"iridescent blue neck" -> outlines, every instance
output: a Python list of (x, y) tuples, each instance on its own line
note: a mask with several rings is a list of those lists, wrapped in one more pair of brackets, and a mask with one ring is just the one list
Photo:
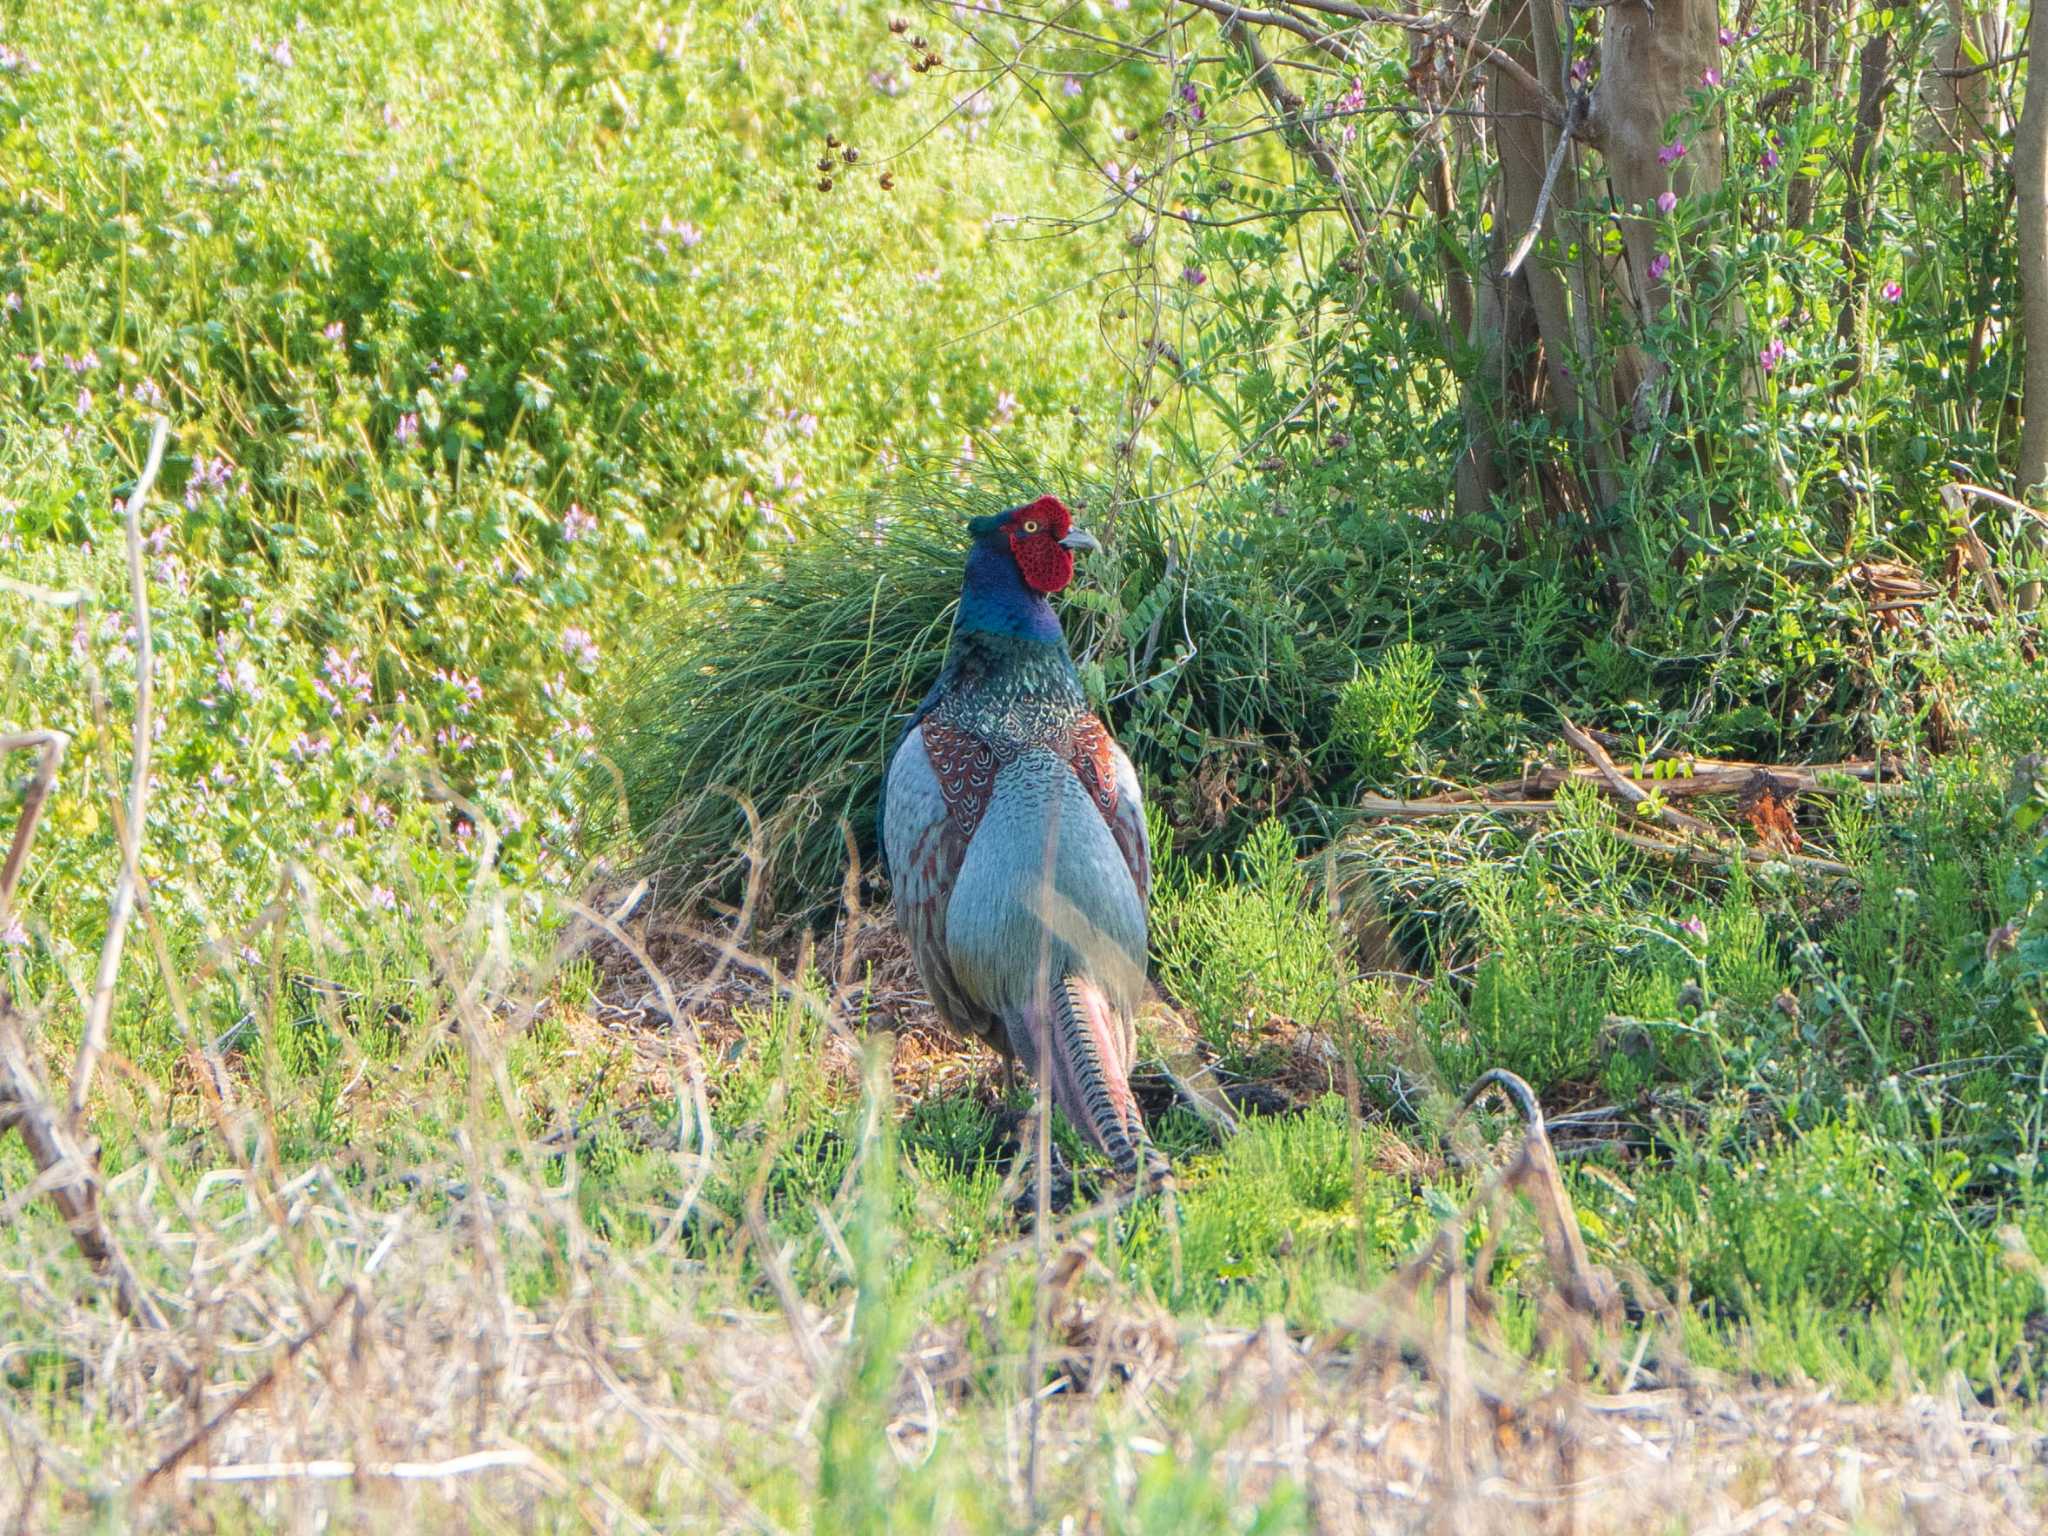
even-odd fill
[(1027, 587), (1003, 532), (977, 536), (969, 550), (955, 631), (1019, 637), (1051, 644), (1064, 644), (1060, 624), (1046, 596)]

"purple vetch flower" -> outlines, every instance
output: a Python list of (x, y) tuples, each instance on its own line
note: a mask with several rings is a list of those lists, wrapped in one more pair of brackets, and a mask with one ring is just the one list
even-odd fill
[(1788, 356), (1788, 349), (1782, 339), (1774, 337), (1760, 352), (1759, 359), (1762, 371), (1767, 374), (1774, 373), (1777, 367)]
[(332, 684), (332, 691), (319, 679), (314, 680), (314, 691), (331, 705), (330, 713), (337, 716), (342, 712), (343, 696), (359, 705), (368, 705), (373, 699), (372, 681), (368, 671), (362, 664), (360, 651), (353, 649), (345, 653), (330, 645), (325, 651), (322, 668), (326, 684)]
[(597, 524), (596, 516), (587, 512), (578, 504), (572, 502), (562, 521), (562, 535), (565, 541), (573, 543), (595, 531)]
[(401, 445), (409, 444), (418, 436), (419, 424), (417, 413), (405, 412), (399, 418), (395, 432), (395, 441)]
[(1719, 89), (1723, 83), (1722, 73), (1718, 67), (1710, 67), (1702, 73), (1702, 86), (1709, 89)]
[(562, 631), (561, 647), (575, 663), (585, 668), (595, 668), (600, 658), (599, 648), (588, 631), (578, 626), (569, 626)]
[(287, 69), (292, 68), (295, 62), (288, 39), (280, 39), (275, 45), (264, 51), (269, 60), (279, 68)]
[(32, 373), (43, 371), (46, 365), (46, 357), (42, 351), (38, 350), (30, 355), (27, 366)]
[(1669, 255), (1661, 252), (1652, 258), (1648, 266), (1648, 275), (1652, 281), (1662, 282), (1670, 271), (1671, 263)]
[(384, 911), (394, 911), (397, 905), (395, 894), (387, 887), (380, 885), (372, 885), (369, 894), (369, 901), (372, 906)]
[(1593, 70), (1593, 63), (1590, 57), (1581, 57), (1572, 64), (1569, 77), (1573, 84), (1582, 85), (1590, 80)]
[(465, 382), (469, 375), (469, 371), (463, 363), (457, 361), (450, 369), (449, 378), (450, 384), (458, 386)]
[(90, 389), (82, 388), (78, 391), (75, 403), (76, 413), (82, 417), (90, 413), (94, 403), (94, 397)]
[(187, 509), (196, 509), (204, 495), (210, 492), (226, 493), (235, 473), (233, 463), (218, 456), (204, 459), (195, 458), (185, 486), (184, 499)]
[(1339, 134), (1344, 143), (1349, 144), (1356, 139), (1356, 124), (1348, 119), (1363, 111), (1365, 106), (1365, 95), (1361, 80), (1354, 78), (1348, 91), (1334, 104), (1333, 115), (1346, 119), (1340, 126)]
[(1204, 285), (1208, 280), (1207, 274), (1199, 266), (1189, 265), (1184, 268), (1183, 275), (1183, 280), (1192, 287), (1199, 287)]
[(1736, 45), (1737, 39), (1736, 34), (1730, 29), (1724, 27), (1719, 30), (1718, 41), (1723, 48), (1730, 48)]
[(10, 913), (4, 927), (0, 927), (0, 947), (15, 948), (25, 947), (28, 942), (28, 936), (18, 913)]
[(1675, 139), (1658, 150), (1658, 164), (1668, 168), (1686, 155), (1686, 147), (1682, 139)]
[(1018, 402), (1015, 394), (1006, 389), (999, 393), (995, 406), (993, 420), (996, 425), (1008, 425), (1015, 417), (1018, 407)]
[(1705, 923), (1695, 915), (1684, 919), (1678, 925), (1681, 931), (1696, 939), (1701, 939), (1705, 938), (1707, 931)]
[(483, 689), (480, 679), (472, 675), (467, 675), (456, 669), (436, 669), (433, 676), (464, 696), (456, 705), (458, 714), (466, 717), (473, 705), (481, 703), (483, 698)]
[(664, 212), (655, 231), (655, 246), (665, 255), (669, 254), (669, 242), (681, 249), (690, 249), (698, 245), (703, 238), (703, 230), (692, 221), (675, 221)]
[(323, 336), (330, 342), (339, 343), (345, 340), (345, 325), (338, 320), (327, 325), (323, 331)]
[(1899, 281), (1893, 280), (1885, 283), (1881, 291), (1881, 296), (1886, 303), (1898, 303), (1903, 296), (1903, 289)]
[(0, 296), (0, 313), (13, 314), (19, 311), (22, 306), (22, 300), (20, 294), (15, 291), (8, 291), (4, 296)]
[(1677, 206), (1677, 197), (1674, 191), (1666, 190), (1656, 199), (1656, 206), (1659, 213), (1665, 215), (1671, 214)]
[(1761, 158), (1762, 169), (1771, 170), (1777, 168), (1780, 163), (1778, 147), (1781, 142), (1778, 135), (1773, 134), (1764, 147)]
[(78, 357), (66, 356), (64, 361), (67, 369), (77, 375), (82, 375), (97, 369), (100, 365), (100, 358), (95, 350), (89, 349)]

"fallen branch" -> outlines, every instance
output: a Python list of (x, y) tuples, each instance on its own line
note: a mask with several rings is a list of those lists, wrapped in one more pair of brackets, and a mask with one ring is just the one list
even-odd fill
[(1592, 763), (1603, 783), (1623, 802), (1633, 808), (1649, 808), (1658, 820), (1682, 833), (1711, 840), (1718, 840), (1717, 834), (1703, 821), (1661, 803), (1661, 796), (1653, 802), (1652, 793), (1622, 774), (1605, 748), (1566, 717), (1560, 716), (1561, 728), (1566, 740)]
[[(102, 951), (100, 985), (88, 1013), (69, 1098), (70, 1114), (61, 1119), (47, 1097), (13, 1000), (0, 990), (0, 1129), (18, 1129), (39, 1172), (31, 1191), (47, 1194), (60, 1211), (78, 1249), (93, 1269), (111, 1283), (118, 1309), (133, 1321), (161, 1334), (167, 1327), (163, 1314), (140, 1281), (102, 1214), (97, 1156), (77, 1135), (93, 1063), (103, 1047), (121, 941), (137, 892), (136, 846), (145, 809), (151, 725), (151, 654), (138, 518), (160, 468), (169, 433), (168, 422), (159, 418), (143, 473), (127, 503), (129, 571), (137, 625), (138, 685), (134, 753), (127, 822), (121, 829), (123, 863)], [(5, 864), (0, 866), (0, 922), (5, 920), (67, 739), (60, 732), (40, 731), (4, 739), (7, 746), (42, 746), (43, 758), (26, 797)]]
[(1543, 767), (1511, 780), (1414, 799), (1366, 795), (1353, 804), (1360, 814), (1378, 819), (1411, 821), (1479, 815), (1551, 815), (1560, 808), (1553, 794), (1569, 783), (1595, 784), (1632, 809), (1654, 804), (1655, 820), (1683, 837), (1679, 842), (1628, 827), (1613, 828), (1614, 836), (1651, 854), (1707, 867), (1719, 867), (1736, 857), (1753, 866), (1779, 863), (1817, 875), (1852, 878), (1854, 870), (1836, 861), (1792, 852), (1753, 847), (1698, 818), (1663, 803), (1674, 798), (1757, 793), (1760, 787), (1779, 797), (1841, 793), (1852, 787), (1871, 794), (1902, 793), (1908, 786), (1882, 763), (1857, 761), (1801, 765), (1779, 765), (1717, 760), (1687, 760), (1680, 772), (1668, 777), (1624, 773), (1595, 733), (1563, 721), (1565, 739), (1588, 760), (1588, 767)]

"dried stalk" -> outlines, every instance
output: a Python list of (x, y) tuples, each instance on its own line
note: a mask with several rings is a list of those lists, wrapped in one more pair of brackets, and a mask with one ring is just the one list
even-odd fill
[(159, 416), (143, 472), (126, 504), (125, 515), (130, 594), (136, 633), (135, 649), (137, 676), (131, 746), (132, 762), (126, 824), (121, 837), (122, 870), (117, 882), (92, 995), (84, 1023), (69, 1089), (69, 1116), (74, 1133), (81, 1123), (97, 1062), (105, 1048), (125, 935), (141, 882), (138, 861), (146, 808), (153, 725), (153, 653), (138, 517), (158, 475), (169, 436), (169, 421)]
[(42, 809), (70, 740), (62, 731), (39, 729), (0, 737), (0, 754), (32, 748), (41, 748), (39, 763), (25, 794), (15, 833), (4, 863), (0, 865), (0, 930), (5, 930), (12, 915), (12, 902), (31, 847)]
[[(339, 1319), (345, 1309), (360, 1298), (356, 1283), (351, 1283), (336, 1297), (324, 1316), (297, 1336), (250, 1385), (159, 1462), (136, 1485), (136, 1494), (142, 1494), (167, 1475), (180, 1470), (183, 1464), (201, 1449), (226, 1422), (268, 1393), (277, 1384), (281, 1372)], [(209, 1477), (209, 1469), (199, 1468), (180, 1474), (188, 1479)]]

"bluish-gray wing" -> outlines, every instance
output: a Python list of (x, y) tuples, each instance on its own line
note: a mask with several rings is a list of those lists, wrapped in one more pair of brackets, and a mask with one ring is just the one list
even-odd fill
[(883, 830), (897, 923), (908, 940), (920, 975), (939, 1014), (955, 1027), (988, 1038), (995, 1021), (963, 994), (955, 977), (946, 946), (946, 917), (968, 840), (950, 815), (919, 726), (912, 726), (899, 745), (886, 775), (883, 802)]

